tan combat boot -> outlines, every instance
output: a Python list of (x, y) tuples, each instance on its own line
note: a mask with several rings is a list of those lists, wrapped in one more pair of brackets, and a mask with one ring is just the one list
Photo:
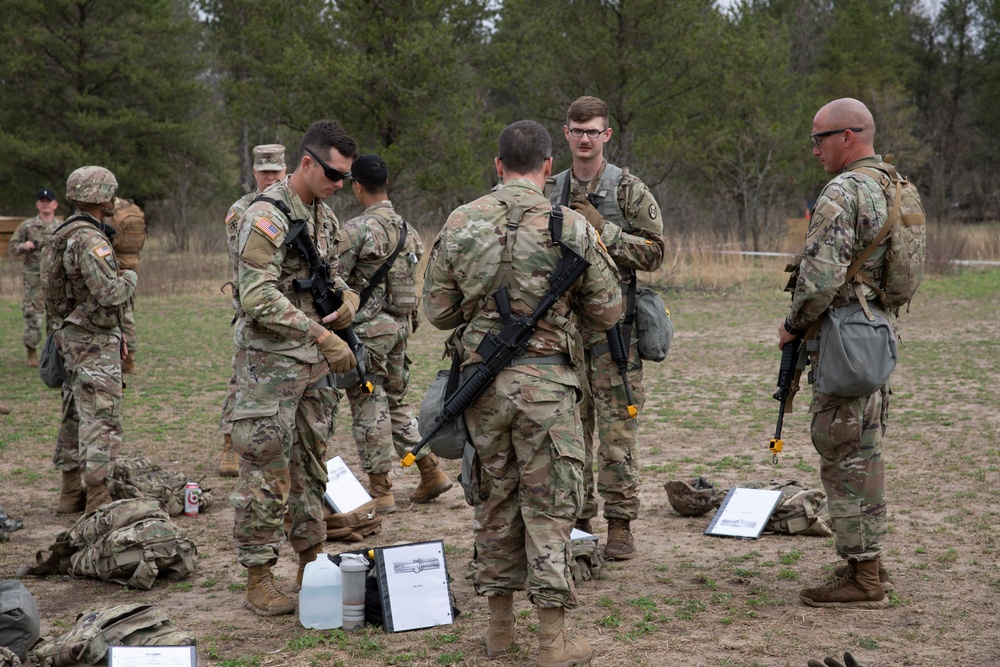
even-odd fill
[(37, 353), (36, 348), (26, 346), (26, 355), (27, 359), (26, 362), (28, 367), (39, 367), (39, 361)]
[(612, 518), (608, 520), (608, 541), (604, 553), (606, 559), (611, 560), (625, 560), (633, 558), (635, 555), (634, 538), (630, 531), (630, 521), (625, 519), (616, 519)]
[(304, 571), (309, 562), (313, 562), (319, 555), (323, 553), (323, 544), (318, 544), (298, 553), (298, 568), (296, 578), (296, 591), (301, 589)]
[(506, 655), (513, 644), (515, 634), (515, 619), (513, 611), (513, 595), (498, 595), (487, 597), (490, 611), (490, 621), (484, 640), (488, 657), (493, 658)]
[(270, 565), (248, 566), (248, 579), (244, 607), (261, 616), (269, 616), (289, 614), (293, 613), (297, 607), (295, 601), (284, 594), (276, 587)]
[(565, 609), (561, 607), (551, 608), (538, 607), (537, 611), (540, 623), (538, 632), (539, 648), (538, 667), (568, 667), (589, 663), (593, 657), (593, 651), (587, 641), (582, 639), (566, 640), (564, 631)]
[(416, 503), (427, 503), (452, 488), (453, 484), (448, 477), (440, 467), (437, 457), (433, 454), (428, 455), (416, 461), (421, 477), (421, 482), (410, 497), (410, 501)]
[(820, 607), (879, 609), (887, 607), (889, 602), (879, 581), (879, 560), (850, 561), (848, 571), (844, 577), (824, 586), (800, 591), (800, 600), (806, 605)]
[(217, 472), (221, 477), (237, 477), (239, 474), (239, 457), (233, 449), (231, 434), (224, 434), (224, 441), (223, 448)]
[[(887, 593), (894, 590), (894, 586), (888, 575), (887, 571), (880, 558), (877, 559), (879, 564), (878, 568), (879, 580), (882, 585), (883, 591)], [(840, 579), (845, 577), (850, 571), (850, 567), (848, 563), (843, 563), (835, 568), (833, 572), (834, 579)]]
[(85, 513), (89, 513), (99, 508), (105, 504), (113, 501), (108, 490), (106, 482), (102, 482), (99, 484), (86, 486), (86, 502)]
[(87, 500), (85, 491), (82, 484), (79, 467), (70, 471), (62, 471), (62, 487), (56, 512), (62, 514), (66, 514), (82, 512), (85, 509)]
[(135, 356), (133, 352), (129, 351), (126, 357), (122, 361), (122, 372), (126, 374), (130, 374), (134, 372), (135, 368)]
[(376, 511), (380, 514), (390, 514), (395, 512), (396, 508), (393, 496), (391, 490), (391, 482), (387, 473), (382, 473), (378, 474), (369, 474), (369, 483), (371, 494), (376, 501)]

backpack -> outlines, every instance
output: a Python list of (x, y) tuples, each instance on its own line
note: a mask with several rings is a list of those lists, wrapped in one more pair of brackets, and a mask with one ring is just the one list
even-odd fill
[(378, 534), (381, 530), (383, 516), (375, 511), (376, 501), (374, 499), (346, 513), (334, 513), (324, 506), (324, 517), (327, 528), (327, 541), (362, 542), (366, 536)]
[(117, 231), (112, 241), (118, 263), (121, 268), (137, 270), (140, 262), (139, 254), (143, 247), (147, 237), (145, 215), (141, 208), (130, 200), (116, 198), (114, 215), (109, 223)]
[[(0, 581), (0, 646), (10, 650), (18, 661), (25, 661), (29, 651), (39, 638), (40, 634), (39, 610), (36, 601), (30, 592), (20, 581), (12, 580)], [(0, 658), (6, 658), (8, 662), (13, 662), (10, 657), (0, 654)], [(5, 664), (0, 660), (0, 665)]]
[(183, 578), (195, 570), (197, 549), (193, 542), (181, 533), (157, 501), (150, 499), (125, 499), (111, 502), (84, 516), (68, 531), (62, 531), (47, 552), (36, 553), (37, 566), (18, 569), (17, 575), (44, 576), (57, 573), (78, 577), (93, 577), (145, 590), (150, 589), (158, 575), (163, 574), (175, 578)]
[[(118, 457), (107, 479), (107, 484), (110, 495), (116, 500), (136, 498), (154, 499), (170, 517), (183, 514), (185, 487), (190, 478), (183, 472), (165, 470), (147, 458), (139, 457), (134, 458)], [(211, 489), (202, 487), (199, 497), (199, 513), (207, 510), (214, 500)]]
[(106, 655), (110, 646), (146, 646), (150, 645), (169, 646), (195, 646), (196, 640), (192, 634), (177, 629), (158, 606), (146, 604), (125, 604), (102, 610), (85, 612), (78, 617), (74, 626), (66, 633), (40, 646), (34, 653), (39, 664), (43, 667), (55, 667), (72, 666), (82, 663), (88, 665), (107, 664)]
[(400, 232), (394, 249), (384, 262), (372, 276), (367, 286), (361, 292), (359, 311), (374, 293), (374, 290), (382, 280), (386, 281), (384, 297), (380, 299), (383, 310), (398, 317), (407, 317), (418, 309), (420, 301), (416, 291), (416, 272), (422, 250), (417, 232), (405, 221), (400, 217), (377, 210), (373, 214), (386, 222), (388, 227), (396, 227), (397, 219)]
[(884, 308), (897, 310), (910, 302), (922, 281), (926, 257), (926, 219), (923, 205), (916, 187), (906, 179), (898, 174), (891, 163), (893, 156), (888, 154), (883, 161), (885, 170), (863, 167), (852, 170), (866, 175), (877, 181), (892, 206), (888, 219), (883, 228), (888, 227), (887, 231), (881, 231), (872, 246), (878, 245), (884, 236), (888, 234), (888, 243), (882, 275), (879, 280), (860, 271), (861, 280), (875, 290)]
[(56, 320), (66, 319), (74, 308), (71, 289), (66, 277), (63, 259), (69, 237), (77, 230), (91, 224), (87, 219), (72, 217), (60, 225), (42, 240), (40, 251), (40, 271), (41, 285), (44, 296), (47, 317)]
[(780, 490), (782, 495), (765, 529), (768, 532), (790, 535), (819, 536), (824, 537), (832, 535), (832, 522), (827, 505), (825, 492), (820, 489), (811, 489), (793, 480), (772, 480), (766, 483), (739, 483), (737, 487), (772, 490)]

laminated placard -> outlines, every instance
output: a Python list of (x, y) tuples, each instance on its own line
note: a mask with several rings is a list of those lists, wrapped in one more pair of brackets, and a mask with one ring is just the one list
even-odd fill
[(760, 537), (783, 494), (780, 490), (753, 489), (733, 487), (729, 491), (705, 532), (706, 535), (755, 539)]
[(454, 619), (443, 542), (439, 540), (379, 548), (375, 550), (375, 561), (383, 609), (384, 627), (387, 632), (398, 632), (439, 626), (453, 623)]
[(108, 648), (108, 667), (197, 667), (197, 654), (195, 646), (154, 646), (112, 646)]
[(326, 462), (328, 475), (328, 480), (323, 498), (335, 513), (349, 513), (373, 499), (339, 455)]

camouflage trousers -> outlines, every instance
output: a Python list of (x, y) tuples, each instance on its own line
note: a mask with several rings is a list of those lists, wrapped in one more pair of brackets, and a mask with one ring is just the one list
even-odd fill
[(44, 296), (39, 273), (35, 272), (24, 271), (23, 278), (22, 314), (25, 320), (25, 326), (23, 340), (25, 347), (36, 349), (40, 347), (45, 316)]
[[(580, 519), (589, 519), (598, 515), (593, 471), (595, 455), (597, 460), (597, 491), (604, 500), (604, 516), (609, 519), (636, 520), (640, 506), (639, 489), (639, 452), (637, 438), (638, 420), (630, 417), (622, 378), (610, 354), (606, 353), (596, 357), (586, 354), (586, 382), (580, 381), (585, 393), (580, 408), (586, 450), (585, 467), (585, 499)], [(633, 344), (628, 377), (632, 396), (641, 415), (644, 404), (643, 372), (637, 346)], [(596, 428), (597, 443), (593, 442)]]
[(135, 299), (133, 295), (124, 305), (121, 323), (121, 329), (128, 347), (129, 352), (135, 354), (138, 349), (135, 318)]
[(326, 466), (327, 444), (334, 433), (337, 416), (337, 394), (331, 383), (328, 363), (308, 364), (277, 354), (255, 350), (243, 350), (245, 363), (237, 368), (237, 392), (232, 414), (232, 444), (240, 459), (239, 481), (230, 499), (235, 505), (234, 537), (240, 563), (247, 567), (275, 563), (285, 535), (283, 521), (287, 511), (291, 518), (289, 541), (297, 553), (326, 541), (326, 527), (323, 514), (323, 497), (327, 480)]
[(477, 558), (475, 585), (478, 595), (504, 595), (527, 588), (529, 600), (536, 606), (573, 608), (578, 604), (569, 566), (570, 534), (580, 509), (583, 487), (583, 440), (576, 407), (577, 388), (506, 369), (464, 414), (480, 461), (481, 487), (488, 495), (476, 499), (474, 527)]
[(872, 560), (881, 554), (888, 530), (885, 490), (885, 465), (882, 455), (882, 440), (886, 424), (888, 408), (888, 384), (880, 391), (866, 397), (844, 398), (825, 395), (814, 390), (810, 410), (812, 414), (811, 435), (814, 446), (821, 458), (820, 470), (836, 537), (836, 550), (841, 557), (859, 560)]
[(227, 387), (227, 391), (221, 411), (219, 429), (220, 433), (227, 434), (232, 434), (232, 414), (236, 399), (237, 380), (236, 377), (238, 368), (245, 365), (245, 359), (246, 351), (240, 348), (234, 346), (234, 350), (231, 363), (233, 368)]
[[(406, 321), (383, 312), (365, 322), (355, 325), (355, 331), (368, 350), (368, 376), (379, 381), (371, 395), (365, 395), (360, 388), (347, 389), (352, 416), (352, 432), (357, 448), (363, 471), (368, 474), (388, 473), (399, 459), (420, 440), (417, 417), (405, 399), (410, 377), (410, 361), (406, 354), (409, 326)], [(417, 458), (422, 459), (431, 452), (426, 447)]]
[(67, 378), (62, 387), (62, 414), (53, 461), (57, 470), (68, 471), (83, 467), (83, 480), (86, 485), (97, 485), (105, 480), (113, 464), (122, 441), (123, 423), (122, 403), (123, 397), (120, 338), (116, 335), (90, 333), (65, 322), (55, 335), (55, 342), (65, 362)]

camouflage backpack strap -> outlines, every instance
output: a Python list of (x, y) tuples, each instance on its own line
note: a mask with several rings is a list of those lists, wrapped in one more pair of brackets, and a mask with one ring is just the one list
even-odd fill
[[(900, 215), (901, 198), (900, 194), (901, 188), (900, 179), (893, 165), (888, 163), (883, 163), (886, 167), (885, 171), (868, 167), (858, 167), (851, 171), (861, 173), (875, 180), (882, 188), (887, 198), (889, 197), (888, 189), (882, 185), (884, 174), (888, 174), (890, 183), (894, 184), (894, 189), (892, 206), (887, 219), (873, 240), (850, 265), (848, 269), (845, 284), (852, 284), (859, 302), (870, 322), (875, 320), (863, 295), (862, 284), (866, 284), (874, 290), (879, 296), (881, 301), (885, 301), (881, 284), (877, 286), (871, 277), (859, 272), (862, 267), (874, 251), (888, 236), (894, 225), (898, 223)], [(892, 156), (886, 156), (886, 160), (891, 160)]]
[(367, 536), (380, 533), (383, 516), (375, 511), (376, 500), (372, 500), (350, 512), (342, 513), (334, 513), (325, 508), (325, 521), (327, 528), (327, 541), (361, 542)]
[(390, 216), (375, 208), (372, 213), (386, 222), (389, 228), (398, 228), (397, 240), (393, 251), (379, 267), (360, 293), (360, 301), (357, 310), (360, 311), (371, 297), (377, 286), (386, 279), (393, 265), (406, 243), (408, 232), (406, 223), (400, 218), (401, 224), (397, 225), (395, 220)]

